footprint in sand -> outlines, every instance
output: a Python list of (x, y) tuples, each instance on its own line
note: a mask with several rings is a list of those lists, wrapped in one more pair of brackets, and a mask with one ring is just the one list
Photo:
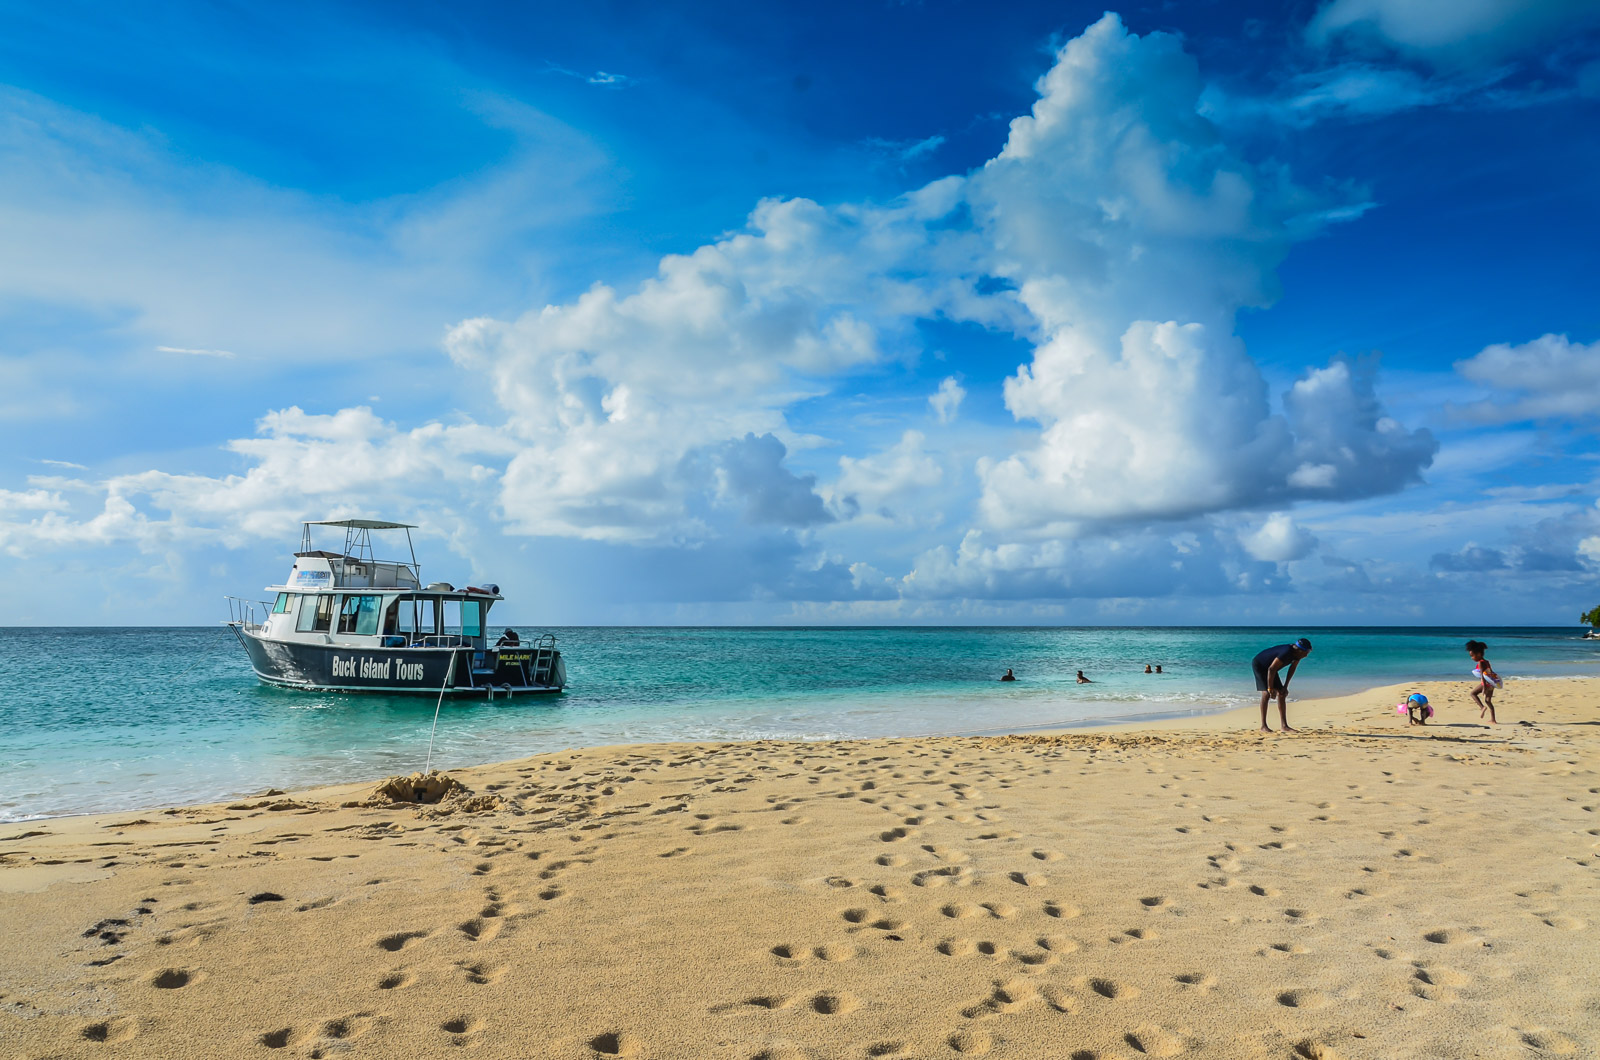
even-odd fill
[(266, 1032), (258, 1036), (258, 1040), (261, 1044), (270, 1049), (281, 1049), (293, 1044), (298, 1040), (293, 1028), (283, 1028), (272, 1031)]
[(1032, 887), (1044, 886), (1048, 884), (1048, 879), (1041, 874), (1015, 871), (1008, 874), (1008, 879), (1021, 886)]
[(612, 1031), (600, 1034), (590, 1039), (587, 1044), (598, 1056), (634, 1057), (642, 1056), (644, 1049), (643, 1042), (633, 1035), (621, 1032)]
[(385, 990), (406, 988), (415, 982), (415, 977), (409, 973), (402, 971), (397, 971), (386, 976), (378, 982), (378, 988)]
[(1157, 1057), (1172, 1057), (1182, 1052), (1184, 1047), (1182, 1041), (1172, 1033), (1156, 1025), (1145, 1025), (1127, 1033), (1123, 1037), (1125, 1042), (1141, 1054)]
[(1040, 987), (1040, 997), (1053, 1009), (1058, 1012), (1070, 1014), (1076, 1011), (1080, 1004), (1078, 997), (1069, 990), (1058, 985), (1047, 983)]
[(996, 984), (990, 996), (978, 1004), (963, 1010), (964, 1017), (975, 1019), (997, 1014), (1002, 1015), (1012, 1013), (1038, 999), (1039, 992), (1034, 983), (1026, 979), (1014, 979)]
[(375, 944), (380, 948), (389, 952), (396, 952), (428, 936), (429, 932), (425, 931), (408, 931), (391, 934), (380, 939)]
[(1574, 1055), (1578, 1050), (1577, 1043), (1561, 1032), (1540, 1027), (1522, 1030), (1519, 1035), (1522, 1043), (1536, 1050), (1557, 1055)]
[(482, 1021), (474, 1017), (463, 1015), (454, 1017), (445, 1021), (440, 1025), (440, 1029), (450, 1036), (450, 1044), (457, 1046), (465, 1046), (471, 1044), (474, 1038), (482, 1028)]
[(791, 944), (780, 944), (771, 948), (769, 952), (781, 960), (791, 962), (797, 962), (805, 959), (809, 954), (804, 948)]
[(1422, 936), (1425, 941), (1438, 945), (1457, 945), (1481, 941), (1464, 931), (1446, 928), (1427, 932)]
[(976, 951), (976, 945), (972, 940), (965, 938), (952, 938), (943, 940), (936, 946), (937, 951), (944, 955), (954, 957), (963, 957), (973, 955)]
[(1095, 994), (1108, 1000), (1131, 1000), (1139, 995), (1140, 991), (1136, 987), (1108, 978), (1092, 978), (1087, 981), (1088, 988)]
[(877, 856), (874, 860), (878, 866), (895, 868), (904, 866), (907, 862), (906, 858), (897, 854), (886, 854)]
[(925, 844), (920, 848), (934, 857), (947, 862), (958, 863), (969, 860), (969, 854), (959, 849), (936, 844)]
[(1587, 923), (1580, 919), (1562, 915), (1547, 915), (1541, 921), (1547, 926), (1562, 930), (1575, 931), (1582, 930), (1587, 927)]
[(1194, 972), (1182, 973), (1174, 976), (1175, 981), (1187, 988), (1202, 991), (1208, 991), (1215, 988), (1218, 979), (1210, 973), (1196, 971)]
[(371, 1028), (374, 1022), (370, 1014), (363, 1012), (327, 1020), (319, 1028), (320, 1037), (336, 1041), (352, 1040), (359, 1037)]
[(1309, 1039), (1297, 1043), (1293, 1049), (1293, 1055), (1301, 1060), (1344, 1060), (1344, 1055), (1338, 1052), (1331, 1046), (1324, 1043)]
[(1064, 856), (1061, 852), (1053, 850), (1041, 850), (1032, 851), (1032, 856), (1039, 861), (1052, 862), (1063, 860)]
[(136, 1036), (138, 1028), (136, 1021), (130, 1017), (116, 1017), (110, 1020), (89, 1024), (81, 1029), (81, 1037), (86, 1040), (98, 1043), (116, 1043), (128, 1041)]
[(475, 942), (482, 942), (491, 941), (500, 933), (502, 926), (497, 919), (478, 917), (459, 924), (458, 929), (461, 934), (468, 939)]
[(165, 969), (156, 973), (149, 981), (152, 986), (158, 989), (179, 989), (198, 981), (202, 977), (195, 973), (181, 969)]
[(1281, 893), (1278, 889), (1263, 885), (1253, 885), (1248, 888), (1250, 894), (1263, 897), (1278, 897)]
[(1146, 908), (1158, 908), (1167, 904), (1167, 898), (1160, 896), (1139, 898), (1139, 903)]
[(1069, 904), (1053, 902), (1046, 902), (1043, 907), (1044, 913), (1051, 917), (1061, 919), (1072, 919), (1081, 915), (1081, 910), (1074, 906)]
[(999, 919), (1008, 919), (1016, 915), (1018, 908), (1005, 902), (987, 902), (982, 904), (982, 908), (986, 909), (992, 917)]
[(987, 1055), (993, 1048), (993, 1038), (988, 1034), (978, 1029), (966, 1029), (950, 1035), (947, 1041), (951, 1049), (963, 1055), (980, 1056)]
[(1280, 1005), (1291, 1008), (1311, 1010), (1325, 1008), (1333, 1001), (1328, 995), (1320, 991), (1311, 989), (1295, 989), (1279, 993), (1276, 998)]
[(845, 1015), (860, 1008), (860, 1001), (846, 992), (819, 994), (810, 999), (808, 1006), (811, 1011), (824, 1015)]

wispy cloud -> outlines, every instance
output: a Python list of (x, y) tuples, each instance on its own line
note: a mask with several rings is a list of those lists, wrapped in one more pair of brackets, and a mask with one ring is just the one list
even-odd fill
[(236, 356), (232, 351), (219, 349), (187, 348), (161, 345), (155, 347), (158, 352), (221, 358), (232, 358)]
[(624, 74), (601, 70), (597, 70), (592, 73), (585, 73), (548, 62), (545, 69), (549, 72), (576, 79), (592, 85), (611, 88), (621, 88), (630, 87), (638, 83), (638, 79)]
[(58, 460), (45, 458), (41, 458), (39, 462), (47, 465), (69, 469), (82, 470), (87, 470), (86, 465), (68, 461)]
[(945, 143), (946, 139), (943, 135), (935, 134), (919, 140), (893, 140), (875, 137), (868, 138), (861, 142), (867, 147), (874, 151), (890, 156), (901, 162), (909, 162), (930, 155)]

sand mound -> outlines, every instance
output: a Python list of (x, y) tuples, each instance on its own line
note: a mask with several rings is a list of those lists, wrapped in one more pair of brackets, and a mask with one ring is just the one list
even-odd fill
[(369, 807), (413, 806), (418, 808), (419, 815), (440, 816), (457, 812), (474, 813), (492, 811), (500, 806), (502, 799), (495, 795), (476, 795), (456, 778), (436, 771), (392, 776), (379, 783), (359, 805)]
[(400, 775), (388, 777), (376, 786), (365, 801), (372, 805), (394, 804), (398, 803), (413, 804), (423, 803), (435, 804), (458, 792), (470, 794), (470, 790), (454, 777), (435, 771), (413, 773), (408, 776)]

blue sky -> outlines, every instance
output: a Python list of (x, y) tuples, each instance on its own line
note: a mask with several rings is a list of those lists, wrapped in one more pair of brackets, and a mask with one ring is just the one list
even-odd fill
[(1294, 4), (987, 5), (928, 3), (766, 4), (7, 5), (0, 63), (0, 568), (17, 588), (6, 624), (209, 623), (221, 599), (280, 579), (301, 519), (365, 513), (416, 522), (432, 576), (502, 584), (504, 618), (522, 623), (1566, 623), (1600, 601), (1600, 479), (1594, 442), (1600, 404), (1600, 4), (1591, 0), (1320, 0)]

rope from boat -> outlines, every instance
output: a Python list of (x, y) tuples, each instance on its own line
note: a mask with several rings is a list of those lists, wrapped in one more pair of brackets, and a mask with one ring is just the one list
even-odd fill
[(442, 697), (452, 678), (458, 652), (452, 651), (448, 668), (439, 693), (432, 729), (430, 733), (430, 742), (424, 772), (428, 772), (431, 765), (431, 758), (439, 713), (442, 706)]

